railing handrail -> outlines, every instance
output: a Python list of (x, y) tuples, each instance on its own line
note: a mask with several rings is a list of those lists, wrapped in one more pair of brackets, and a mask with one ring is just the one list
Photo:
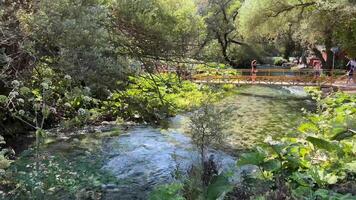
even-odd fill
[[(266, 68), (264, 69), (257, 69), (258, 72), (278, 72), (291, 73), (310, 72), (314, 72), (318, 70), (312, 69), (303, 69), (299, 70), (287, 69), (277, 68), (279, 69), (272, 68), (268, 69)], [(199, 70), (189, 70), (187, 71), (202, 72), (230, 72), (234, 71), (239, 72), (251, 72), (251, 69), (217, 69), (201, 70), (197, 69)], [(332, 72), (332, 71), (340, 73), (341, 72), (345, 73), (345, 70), (339, 69), (333, 69), (335, 70), (327, 69), (322, 69), (319, 71), (326, 72)], [(173, 69), (172, 71), (174, 71)]]

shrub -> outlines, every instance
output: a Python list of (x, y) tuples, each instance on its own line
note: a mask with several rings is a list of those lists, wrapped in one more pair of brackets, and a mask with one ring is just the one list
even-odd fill
[(174, 183), (172, 184), (159, 186), (152, 192), (150, 194), (149, 200), (163, 200), (161, 199), (168, 200), (184, 200), (186, 199), (182, 196), (181, 191), (183, 189), (183, 185), (179, 183)]
[[(87, 154), (82, 154), (75, 160), (71, 159), (69, 155), (50, 155), (42, 154), (41, 161), (39, 166), (40, 170), (36, 170), (37, 167), (31, 155), (32, 154), (30, 150), (24, 152), (17, 162), (12, 165), (6, 172), (6, 178), (11, 186), (17, 186), (12, 190), (6, 192), (6, 197), (9, 199), (100, 199), (101, 193), (101, 188), (102, 184), (113, 183), (117, 182), (116, 178), (107, 172), (100, 170), (101, 166), (101, 161), (94, 151)], [(86, 146), (82, 146), (87, 152), (92, 151)]]
[(318, 112), (314, 114), (312, 113), (306, 113), (306, 121), (299, 126), (299, 133), (285, 138), (275, 142), (272, 138), (267, 138), (264, 144), (253, 152), (243, 154), (238, 162), (238, 165), (252, 164), (258, 167), (260, 171), (260, 178), (270, 180), (274, 183), (279, 179), (286, 183), (288, 183), (293, 197), (297, 199), (319, 199), (329, 195), (338, 199), (355, 199), (349, 195), (339, 194), (334, 191), (330, 190), (331, 186), (342, 182), (349, 181), (348, 178), (356, 175), (356, 165), (354, 159), (356, 155), (355, 124), (356, 126), (356, 101), (355, 97), (341, 93), (322, 99), (319, 94), (314, 92), (314, 99), (318, 100)]
[(133, 120), (153, 122), (157, 122), (167, 117), (172, 116), (180, 112), (191, 110), (200, 106), (203, 101), (209, 96), (212, 100), (220, 98), (224, 92), (223, 90), (215, 91), (212, 96), (212, 89), (206, 86), (201, 86), (189, 81), (179, 81), (177, 76), (174, 74), (163, 74), (150, 77), (148, 74), (140, 77), (129, 77), (130, 82), (124, 91), (115, 91), (107, 100), (103, 102), (102, 112), (114, 119), (120, 117)]
[(282, 66), (283, 64), (289, 62), (287, 60), (281, 57), (278, 57), (274, 58), (274, 62), (273, 60), (274, 65), (278, 66)]

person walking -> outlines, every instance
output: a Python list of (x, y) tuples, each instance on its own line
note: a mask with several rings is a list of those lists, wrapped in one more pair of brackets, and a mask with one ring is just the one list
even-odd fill
[(353, 76), (354, 76), (354, 72), (356, 68), (356, 63), (355, 59), (350, 59), (350, 60), (346, 66), (348, 67), (347, 72), (347, 76), (348, 76), (346, 84), (349, 84), (351, 81), (351, 79), (354, 84), (355, 80)]
[(320, 62), (315, 62), (314, 69), (314, 78), (317, 79), (321, 76), (322, 67), (322, 63), (319, 61)]

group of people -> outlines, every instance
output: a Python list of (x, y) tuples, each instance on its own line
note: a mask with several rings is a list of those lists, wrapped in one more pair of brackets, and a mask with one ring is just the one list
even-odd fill
[[(347, 65), (347, 80), (346, 84), (352, 83), (351, 82), (351, 81), (355, 83), (355, 78), (354, 78), (356, 67), (356, 59), (349, 59), (349, 61)], [(252, 82), (255, 82), (256, 80), (258, 70), (257, 69), (257, 60), (253, 60), (251, 63), (251, 78)], [(321, 62), (314, 64), (314, 68), (315, 74), (314, 73), (315, 78), (318, 78), (321, 74), (322, 68), (322, 66)]]

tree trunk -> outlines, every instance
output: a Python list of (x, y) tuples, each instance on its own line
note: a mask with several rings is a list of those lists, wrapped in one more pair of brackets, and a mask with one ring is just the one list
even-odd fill
[(312, 50), (315, 54), (317, 58), (321, 61), (323, 67), (324, 65), (324, 68), (327, 64), (326, 61), (323, 56), (322, 52), (320, 51), (314, 46), (312, 49)]
[(333, 51), (332, 53), (331, 49), (333, 46), (332, 36), (332, 32), (330, 31), (326, 32), (328, 33), (326, 38), (325, 39), (325, 47), (326, 51), (325, 49), (326, 56), (325, 65), (323, 65), (324, 68), (328, 70), (331, 70), (333, 66)]

